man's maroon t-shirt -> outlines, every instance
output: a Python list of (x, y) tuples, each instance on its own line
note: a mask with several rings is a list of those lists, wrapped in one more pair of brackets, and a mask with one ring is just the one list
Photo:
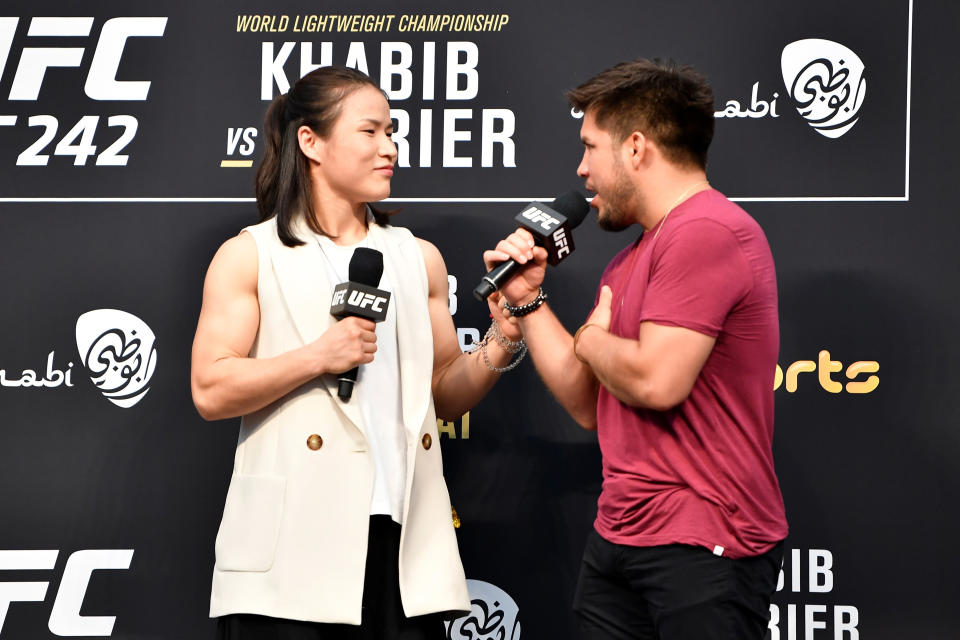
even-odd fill
[(713, 189), (697, 193), (671, 211), (659, 231), (648, 232), (612, 260), (600, 281), (613, 289), (611, 332), (622, 337), (638, 339), (641, 321), (687, 328), (716, 338), (716, 343), (685, 402), (666, 412), (635, 408), (622, 403), (601, 386), (598, 401), (598, 434), (603, 460), (603, 485), (595, 527), (601, 536), (612, 542), (639, 547), (679, 543), (703, 546), (713, 552), (734, 558), (762, 554), (788, 534), (783, 502), (773, 465), (772, 446), (774, 411), (773, 385), (779, 342), (776, 278), (772, 256), (762, 229), (746, 212)]

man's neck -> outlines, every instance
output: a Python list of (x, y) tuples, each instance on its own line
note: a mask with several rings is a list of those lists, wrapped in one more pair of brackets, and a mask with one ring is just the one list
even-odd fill
[(697, 193), (710, 188), (705, 172), (699, 169), (695, 170), (681, 170), (673, 168), (660, 172), (659, 176), (650, 176), (648, 183), (650, 187), (642, 190), (644, 200), (640, 222), (644, 229), (648, 231), (659, 226), (670, 211)]

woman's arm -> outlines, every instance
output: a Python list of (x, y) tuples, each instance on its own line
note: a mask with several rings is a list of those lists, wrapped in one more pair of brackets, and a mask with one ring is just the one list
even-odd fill
[[(448, 284), (447, 271), (441, 254), (434, 245), (426, 241), (418, 239), (425, 260), (429, 286), (428, 304), (434, 343), (434, 361), (432, 387), (435, 407), (438, 417), (449, 420), (459, 418), (476, 404), (489, 390), (501, 375), (487, 367), (481, 352), (461, 353), (448, 303)], [(504, 336), (515, 341), (520, 339), (519, 329), (505, 318), (497, 305), (499, 298), (496, 293), (489, 298), (489, 307)], [(496, 367), (502, 367), (508, 364), (513, 355), (492, 339), (486, 348), (490, 364)]]
[(372, 321), (356, 318), (347, 318), (336, 323), (316, 341), (273, 358), (259, 359), (248, 357), (259, 327), (260, 313), (257, 291), (258, 260), (256, 243), (249, 233), (242, 233), (223, 244), (210, 264), (204, 284), (203, 301), (192, 350), (191, 387), (194, 403), (203, 418), (209, 420), (223, 419), (247, 414), (262, 408), (322, 373), (338, 373), (372, 361), (376, 346), (375, 326)]

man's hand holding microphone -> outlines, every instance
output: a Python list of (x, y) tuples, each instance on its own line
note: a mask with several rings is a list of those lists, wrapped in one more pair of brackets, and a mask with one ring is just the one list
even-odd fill
[(549, 206), (541, 203), (532, 203), (523, 209), (515, 218), (519, 228), (499, 243), (496, 248), (483, 254), (484, 261), (488, 271), (473, 292), (478, 299), (485, 299), (492, 291), (499, 290), (507, 300), (499, 305), (508, 313), (513, 315), (512, 321), (516, 323), (516, 316), (534, 311), (545, 298), (540, 287), (544, 278), (546, 264), (557, 265), (572, 253), (574, 247), (572, 230), (582, 222), (589, 208), (585, 198), (575, 190), (559, 196)]
[[(549, 207), (534, 202), (517, 217), (519, 228), (498, 243), (495, 248), (484, 252), (483, 259), (489, 271), (474, 292), (479, 297), (494, 285), (501, 295), (500, 307), (510, 323), (521, 329), (539, 374), (553, 394), (581, 426), (587, 429), (596, 429), (596, 409), (598, 382), (589, 366), (577, 358), (573, 348), (574, 339), (550, 309), (536, 313), (546, 297), (541, 287), (547, 264), (556, 265), (568, 256), (574, 248), (571, 232), (584, 218), (589, 208), (585, 198), (574, 191), (556, 199)], [(599, 327), (603, 319), (591, 317)]]
[(488, 250), (483, 253), (484, 264), (489, 271), (508, 260), (512, 260), (521, 267), (518, 272), (499, 288), (499, 308), (513, 325), (518, 321), (504, 308), (507, 301), (513, 306), (524, 306), (533, 302), (537, 297), (544, 279), (547, 260), (547, 251), (541, 246), (536, 246), (534, 237), (527, 229), (519, 228), (498, 243), (494, 250)]

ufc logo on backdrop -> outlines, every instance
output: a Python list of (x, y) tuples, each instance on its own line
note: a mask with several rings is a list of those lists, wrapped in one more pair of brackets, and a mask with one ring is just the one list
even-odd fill
[[(94, 17), (32, 17), (27, 32), (28, 39), (42, 38), (42, 45), (23, 47), (8, 96), (9, 100), (26, 101), (37, 101), (48, 69), (80, 67), (94, 23)], [(168, 17), (117, 17), (105, 21), (95, 45), (83, 89), (88, 97), (95, 100), (146, 101), (151, 81), (117, 80), (116, 76), (128, 39), (135, 37), (161, 37), (164, 33)], [(2, 81), (20, 17), (0, 17), (0, 79)], [(63, 38), (69, 40), (69, 44), (50, 46), (51, 38)]]
[[(57, 636), (111, 636), (116, 616), (81, 616), (80, 613), (88, 586), (94, 571), (107, 569), (120, 570), (129, 569), (134, 551), (133, 549), (76, 550), (67, 560), (49, 618), (48, 629)], [(3, 571), (23, 571), (54, 570), (59, 550), (0, 550), (0, 579)], [(47, 600), (48, 581), (14, 582), (0, 581), (0, 637), (3, 637), (3, 624), (10, 606), (14, 602), (41, 602)]]

